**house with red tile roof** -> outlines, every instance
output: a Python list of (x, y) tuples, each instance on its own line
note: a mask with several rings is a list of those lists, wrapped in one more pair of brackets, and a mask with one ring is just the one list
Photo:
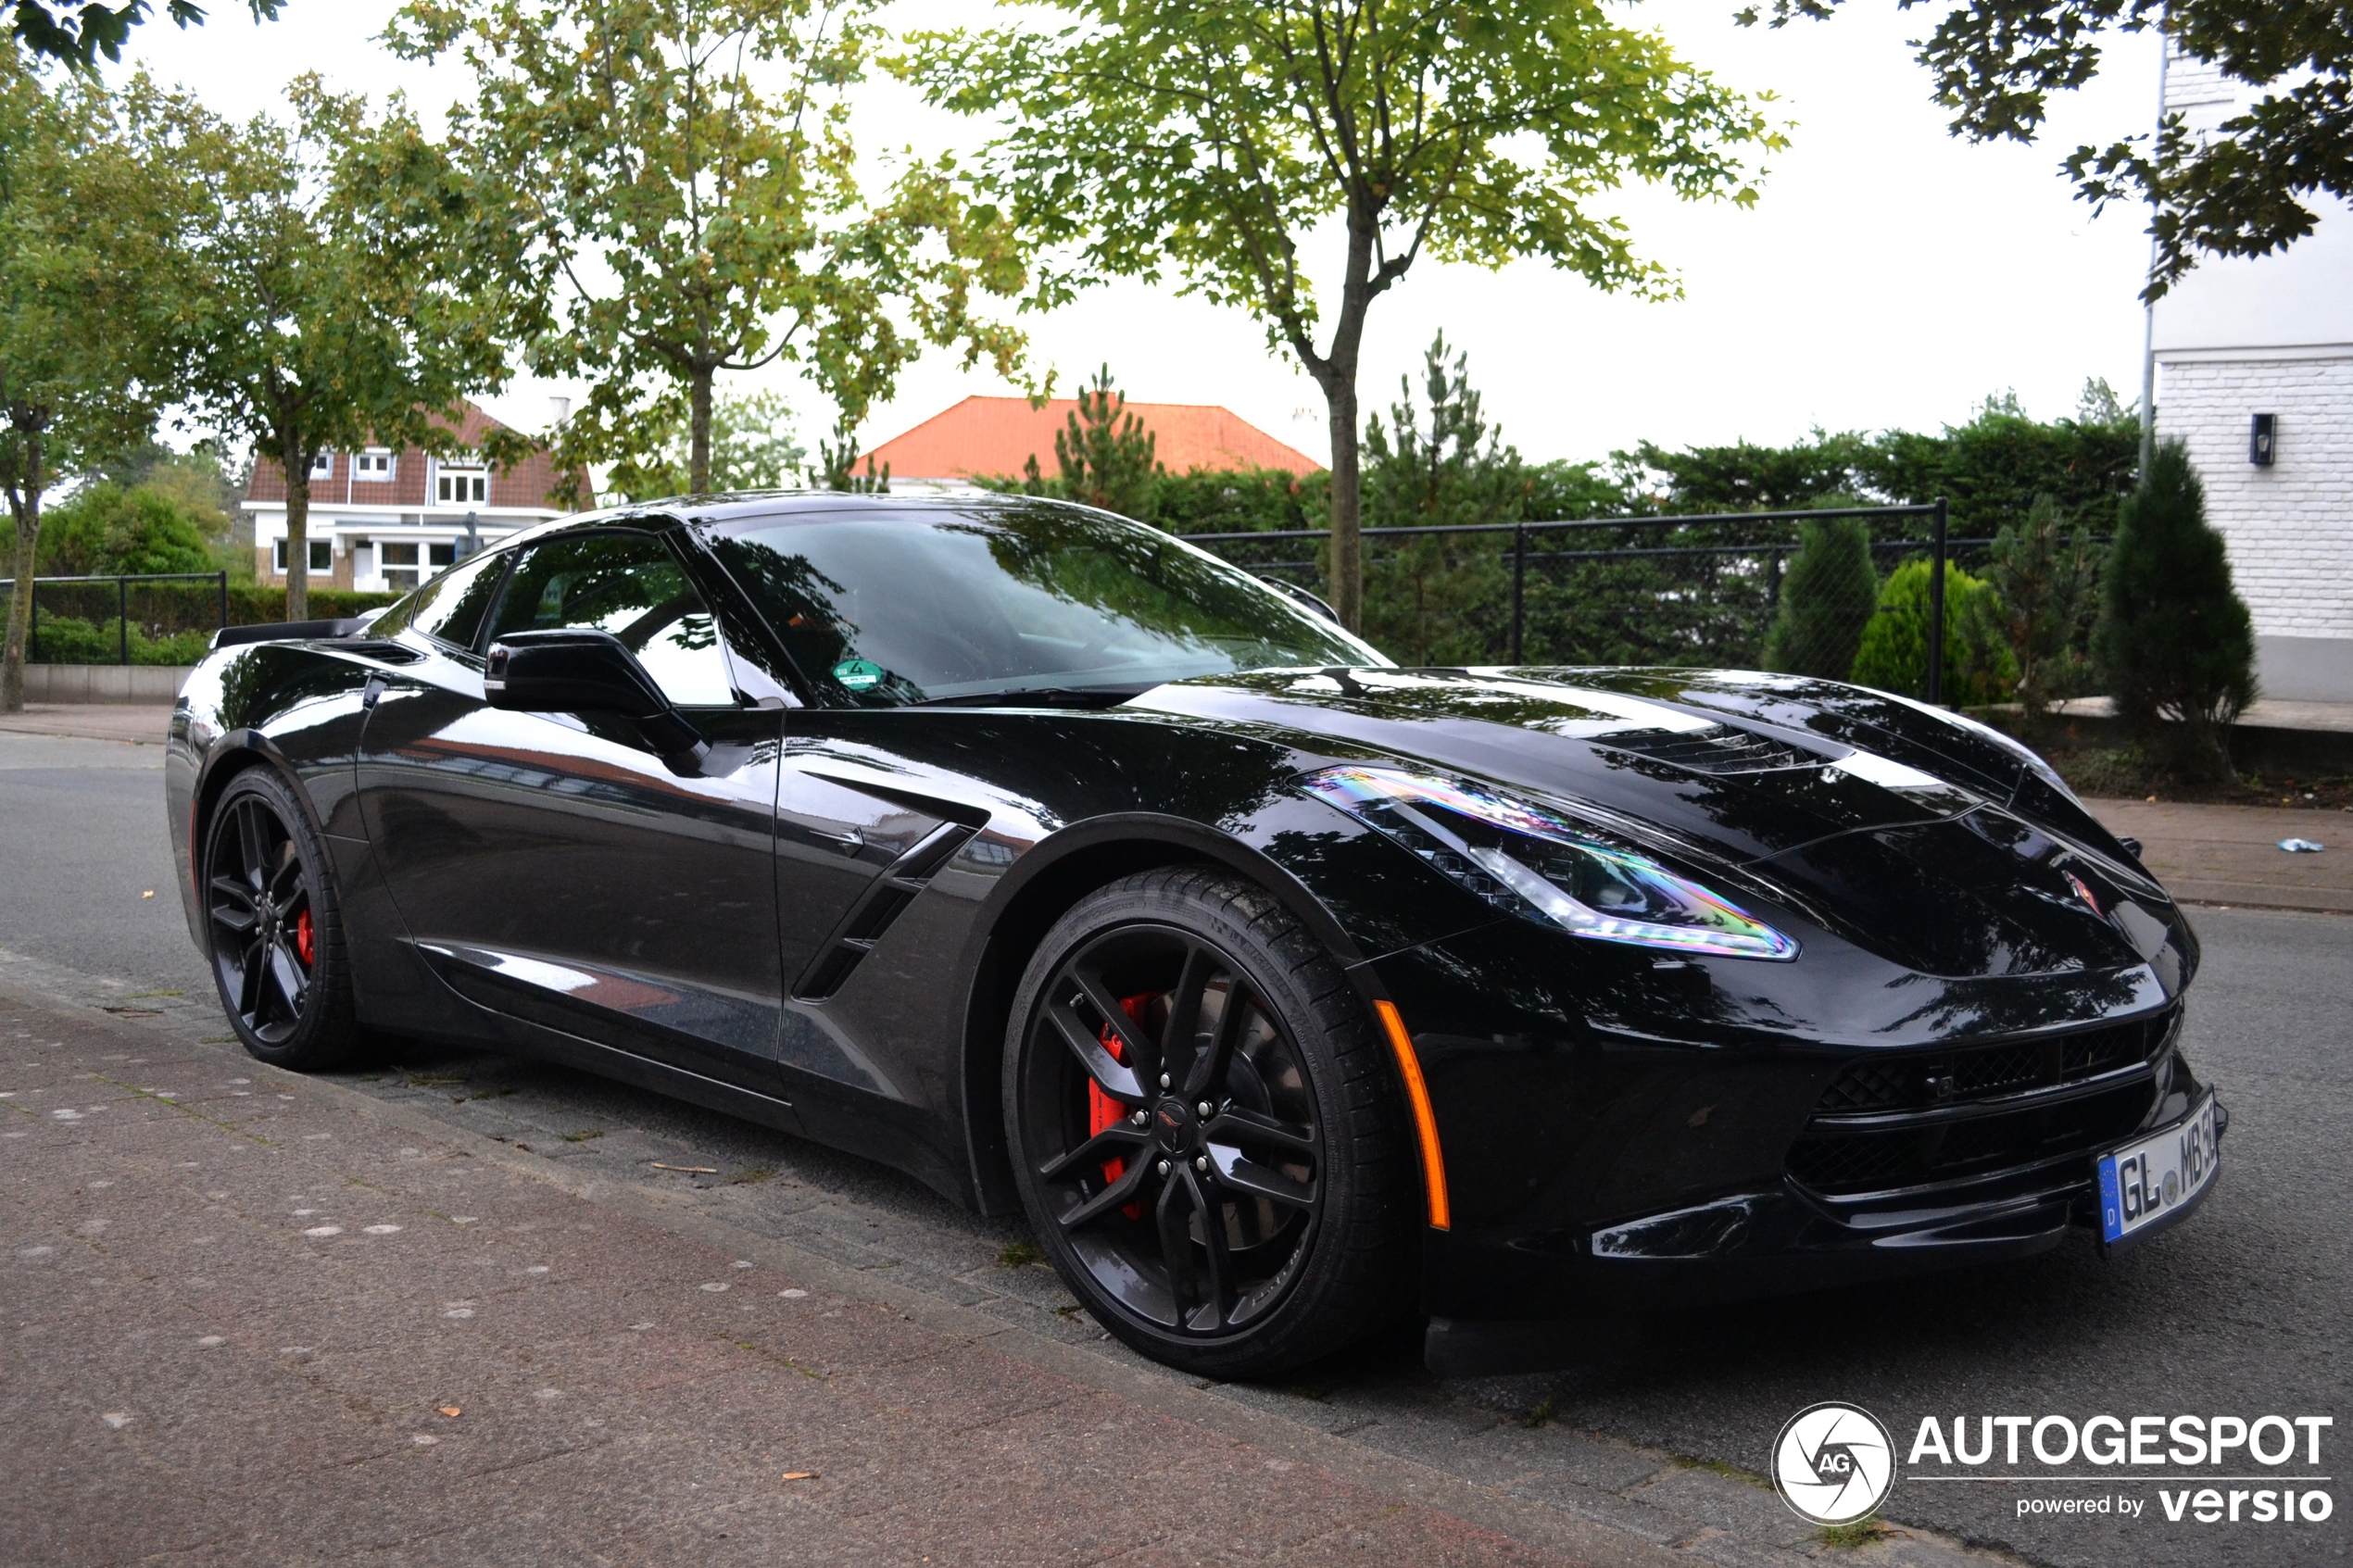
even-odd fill
[[(308, 528), (310, 581), (316, 585), (366, 591), (407, 591), (447, 565), (534, 523), (574, 510), (557, 496), (560, 477), (551, 458), (539, 452), (509, 468), (491, 465), (479, 454), (489, 433), (509, 428), (468, 402), (455, 432), (463, 450), (447, 458), (383, 446), (322, 453), (312, 471)], [(285, 583), (287, 482), (276, 461), (258, 458), (242, 508), (252, 525), (259, 583), (275, 585)]]
[[(868, 453), (878, 470), (887, 463), (893, 486), (964, 488), (978, 477), (1020, 477), (1031, 456), (1050, 477), (1057, 471), (1054, 438), (1079, 406), (1076, 399), (1053, 399), (1038, 408), (1023, 397), (971, 395)], [(1123, 408), (1155, 436), (1157, 460), (1174, 474), (1195, 470), (1274, 469), (1302, 476), (1326, 466), (1218, 406), (1130, 401)]]

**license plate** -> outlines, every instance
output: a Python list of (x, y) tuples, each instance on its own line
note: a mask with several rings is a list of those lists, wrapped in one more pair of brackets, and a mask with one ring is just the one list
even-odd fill
[(2220, 1166), (2215, 1126), (2215, 1098), (2210, 1091), (2186, 1121), (2165, 1132), (2120, 1147), (2102, 1156), (2098, 1162), (2104, 1240), (2113, 1245), (2190, 1203), (2211, 1181)]

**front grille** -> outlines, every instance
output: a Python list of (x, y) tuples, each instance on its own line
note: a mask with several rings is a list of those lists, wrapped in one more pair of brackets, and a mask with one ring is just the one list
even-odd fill
[(1831, 1082), (1817, 1104), (1819, 1112), (1849, 1113), (1921, 1110), (2075, 1083), (2150, 1058), (2165, 1037), (2172, 1018), (2166, 1015), (2036, 1041), (1871, 1057), (1850, 1063)]
[(1970, 1179), (2090, 1150), (2125, 1136), (2141, 1123), (2158, 1089), (2153, 1074), (2133, 1072), (2110, 1086), (2095, 1088), (2090, 1081), (2162, 1056), (2179, 1017), (2171, 1014), (2042, 1040), (1878, 1056), (1848, 1063), (1824, 1090), (1811, 1122), (1786, 1159), (1788, 1174), (1825, 1196), (1843, 1196)]

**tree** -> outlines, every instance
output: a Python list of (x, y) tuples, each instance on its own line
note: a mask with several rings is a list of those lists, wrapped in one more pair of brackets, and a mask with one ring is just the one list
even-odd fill
[[(1468, 383), (1466, 353), (1450, 355), (1441, 331), (1424, 354), (1424, 413), (1417, 413), (1411, 381), (1401, 377), (1399, 403), (1391, 406), (1386, 426), (1378, 413), (1366, 423), (1363, 512), (1374, 527), (1450, 527), (1491, 524), (1508, 528), (1520, 518), (1529, 486), (1519, 456), (1484, 419), (1481, 396)], [(1508, 605), (1508, 581), (1500, 558), (1506, 534), (1415, 535), (1367, 565), (1365, 623), (1373, 641), (1412, 665), (1479, 662), (1495, 639), (1498, 607)]]
[(2078, 645), (2096, 583), (2098, 563), (2086, 531), (2079, 525), (2070, 528), (2061, 508), (2052, 495), (2037, 495), (2025, 518), (2004, 524), (1990, 551), (1986, 579), (1999, 595), (1999, 629), (2019, 671), (2016, 692), (2030, 725), (2038, 725), (2053, 701), (2079, 690), (2083, 662)]
[[(1666, 270), (1637, 257), (1628, 230), (1592, 203), (1629, 180), (1665, 182), (1685, 198), (1755, 199), (1743, 154), (1785, 144), (1756, 107), (1678, 58), (1661, 37), (1615, 25), (1600, 0), (1513, 0), (1412, 6), (1390, 0), (1057, 0), (1070, 25), (1051, 33), (1016, 29), (915, 33), (899, 65), (937, 106), (1008, 121), (984, 152), (979, 184), (1048, 258), (1035, 298), (1050, 305), (1103, 276), (1176, 277), (1181, 289), (1254, 314), (1274, 347), (1287, 347), (1325, 394), (1331, 443), (1331, 600), (1352, 629), (1364, 620), (1357, 372), (1368, 309), (1425, 255), (1492, 268), (1535, 256), (1604, 288), (1673, 294)], [(1301, 248), (1334, 222), (1342, 245), (1329, 332)]]
[[(133, 27), (148, 21), (154, 10), (150, 0), (12, 0), (11, 30), (19, 46), (30, 56), (44, 56), (87, 69), (94, 67), (99, 56), (117, 62)], [(195, 0), (167, 0), (166, 12), (182, 30), (205, 23), (206, 8)], [(285, 0), (246, 0), (256, 23), (277, 18)]]
[[(2104, 35), (2161, 30), (2179, 52), (2261, 94), (2253, 104), (2211, 128), (2193, 128), (2183, 112), (2169, 112), (2154, 132), (2099, 146), (2081, 145), (2063, 162), (2080, 194), (2098, 210), (2116, 201), (2150, 204), (2156, 254), (2144, 298), (2158, 298), (2204, 255), (2260, 256), (2284, 247), (2313, 232), (2315, 194), (2353, 201), (2353, 16), (2343, 0), (1973, 0), (1955, 6), (1919, 48), (1918, 58), (1934, 73), (1937, 102), (1953, 111), (1952, 130), (1975, 141), (2035, 141), (2052, 92), (2080, 87), (2099, 72)], [(1843, 0), (1771, 0), (1771, 25), (1780, 27), (1794, 17), (1827, 18)], [(1760, 13), (1753, 4), (1738, 15), (1754, 24)]]
[[(709, 493), (777, 489), (788, 485), (809, 454), (789, 432), (790, 408), (780, 393), (761, 391), (737, 396), (718, 396), (713, 403), (710, 441)], [(693, 493), (689, 426), (681, 409), (651, 455), (629, 457), (613, 466), (610, 486), (634, 502)]]
[[(1076, 408), (1066, 415), (1066, 429), (1055, 433), (1054, 445), (1060, 477), (1059, 495), (1064, 498), (1148, 522), (1153, 517), (1156, 483), (1164, 471), (1156, 456), (1156, 438), (1135, 415), (1125, 413), (1125, 395), (1114, 388), (1107, 364), (1101, 366), (1091, 388), (1080, 391)], [(1034, 452), (1027, 460), (1026, 478), (1032, 492), (1044, 489)]]
[(2171, 440), (2156, 447), (2148, 474), (2125, 503), (2104, 571), (2102, 611), (2095, 642), (2098, 663), (2118, 714), (2160, 761), (2196, 778), (2226, 779), (2233, 775), (2227, 750), (2227, 729), (2257, 696), (2251, 617), (2233, 587), (2224, 540), (2206, 521), (2202, 487), (2183, 443)]
[(719, 374), (799, 359), (853, 427), (926, 344), (962, 345), (968, 366), (986, 354), (1002, 374), (1015, 370), (1022, 336), (971, 314), (974, 290), (1010, 297), (1026, 279), (1001, 228), (954, 197), (941, 169), (912, 169), (871, 208), (860, 193), (846, 93), (862, 76), (874, 31), (862, 0), (408, 0), (390, 31), (396, 51), (421, 59), (457, 54), (477, 76), (477, 97), (452, 110), (451, 156), (502, 203), (490, 247), (525, 307), (514, 326), (535, 371), (589, 379), (591, 391), (558, 442), (559, 457), (578, 463), (655, 453), (684, 415), (689, 492), (710, 491), (713, 388)]
[[(1954, 709), (1982, 706), (2005, 700), (2016, 677), (2016, 668), (1994, 629), (1998, 616), (1992, 587), (1948, 561), (1945, 566), (1944, 671), (1944, 701)], [(1932, 567), (1926, 558), (1914, 558), (1896, 568), (1881, 589), (1877, 612), (1864, 630), (1850, 678), (1858, 684), (1909, 696), (1925, 692)]]
[(817, 464), (804, 466), (804, 481), (812, 486), (841, 493), (887, 494), (889, 489), (889, 464), (883, 464), (878, 473), (872, 456), (866, 456), (863, 475), (857, 470), (861, 452), (854, 424), (845, 416), (837, 425), (832, 441), (820, 440)]
[(454, 420), (464, 396), (502, 385), (510, 373), (497, 333), (503, 307), (481, 281), (452, 281), (426, 258), (463, 247), (476, 206), (397, 95), (381, 119), (370, 119), (362, 98), (328, 94), (314, 75), (291, 86), (292, 125), (263, 116), (234, 127), (184, 96), (148, 96), (139, 110), (153, 155), (182, 174), (176, 264), (182, 296), (180, 373), (195, 420), (282, 467), (288, 486), (287, 617), (303, 621), (308, 613), (307, 527), (311, 471), (321, 453), (373, 444), (452, 451)]
[(44, 572), (60, 574), (132, 574), (203, 572), (214, 570), (214, 558), (201, 521), (169, 494), (145, 484), (129, 489), (103, 481), (85, 486), (67, 501), (51, 509), (40, 554)]
[[(1762, 662), (1767, 670), (1843, 681), (1849, 678), (1865, 631), (1877, 608), (1878, 581), (1870, 558), (1869, 527), (1859, 517), (1801, 521), (1799, 547), (1791, 558), (1780, 586), (1777, 612), (1765, 639)], [(1824, 506), (1855, 506), (1852, 496), (1824, 497)]]
[(120, 449), (151, 430), (166, 380), (165, 317), (177, 302), (159, 259), (158, 190), (154, 172), (126, 144), (114, 104), (93, 82), (77, 78), (47, 90), (14, 57), (0, 60), (0, 482), (14, 524), (13, 584), (0, 663), (0, 712), (22, 710), (23, 674), (45, 493), (91, 454)]

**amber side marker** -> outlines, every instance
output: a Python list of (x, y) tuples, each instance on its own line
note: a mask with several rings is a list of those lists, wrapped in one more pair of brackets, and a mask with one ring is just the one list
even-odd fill
[(1393, 1003), (1379, 999), (1374, 1004), (1398, 1062), (1416, 1124), (1425, 1180), (1429, 1227), (1441, 1231), (1450, 1229), (1451, 1214), (1441, 1144), (1426, 1082), (1408, 1031)]

